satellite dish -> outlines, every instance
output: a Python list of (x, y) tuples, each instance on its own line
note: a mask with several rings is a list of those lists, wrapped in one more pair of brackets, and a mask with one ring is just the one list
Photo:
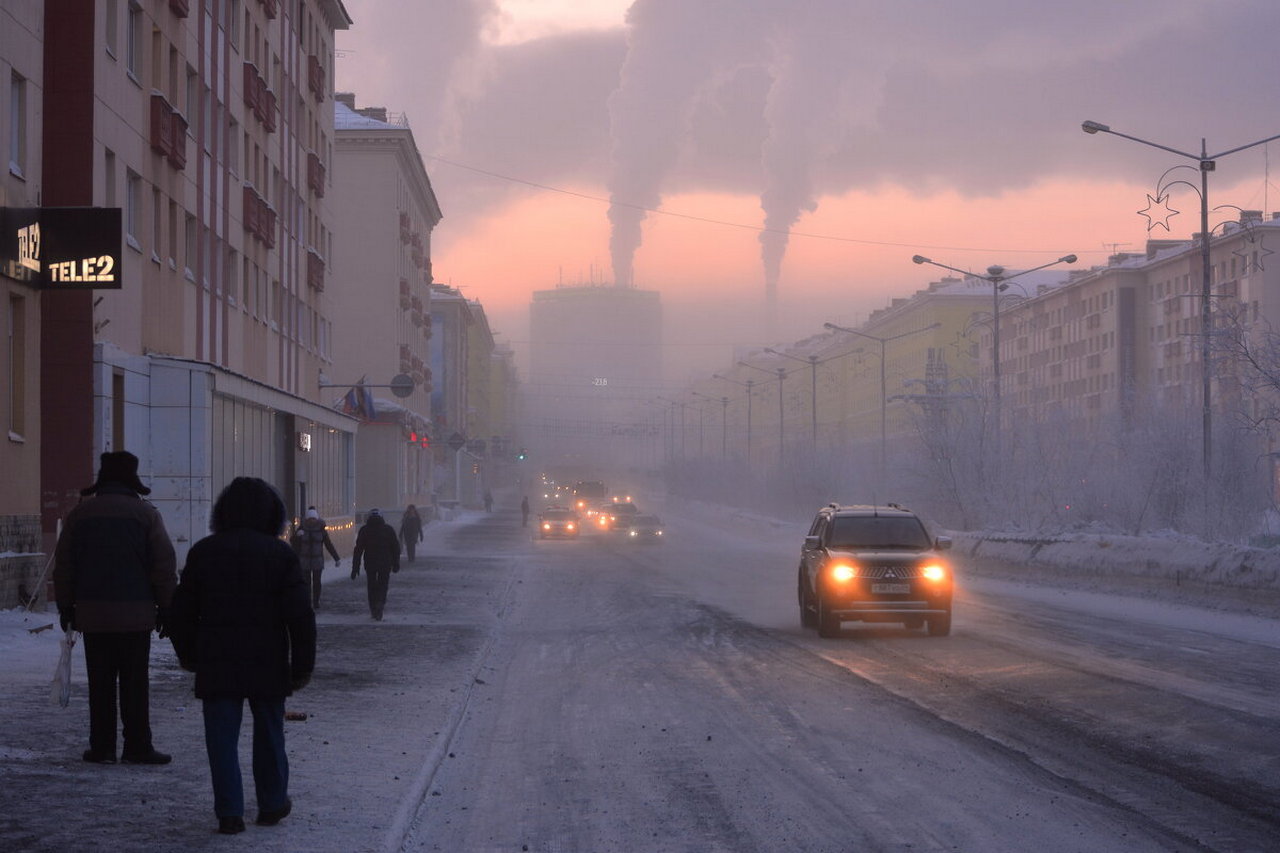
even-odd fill
[(411, 376), (402, 373), (395, 376), (391, 379), (390, 386), (393, 394), (398, 397), (403, 398), (410, 396), (413, 392), (415, 387), (415, 383)]

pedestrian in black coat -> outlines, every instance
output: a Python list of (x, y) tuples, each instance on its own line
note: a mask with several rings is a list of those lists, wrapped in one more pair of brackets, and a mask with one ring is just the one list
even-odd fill
[(400, 538), (403, 543), (408, 562), (412, 564), (415, 560), (415, 553), (417, 544), (424, 539), (423, 527), (424, 523), (415, 505), (410, 503), (404, 512), (401, 522), (399, 532)]
[(83, 753), (84, 761), (105, 764), (116, 763), (117, 701), (123, 732), (123, 750), (119, 759), (127, 763), (166, 764), (172, 756), (153, 749), (149, 712), (149, 657), (152, 630), (165, 637), (165, 618), (177, 581), (175, 553), (159, 511), (140, 496), (151, 493), (138, 479), (138, 458), (128, 451), (102, 453), (96, 482), (81, 492), (84, 499), (70, 512), (56, 547), (53, 575), (57, 608), (64, 631), (82, 631), (89, 688), (90, 748)]
[(244, 703), (247, 699), (253, 719), (253, 772), (260, 825), (275, 825), (291, 811), (284, 737), (285, 698), (308, 683), (315, 665), (316, 626), (307, 585), (296, 552), (280, 538), (285, 522), (285, 508), (277, 492), (261, 478), (237, 477), (223, 491), (214, 505), (210, 535), (191, 548), (171, 606), (170, 635), (181, 667), (195, 673), (195, 695), (202, 700), (206, 744), (220, 833), (243, 832), (244, 801), (238, 746)]
[(382, 621), (386, 600), (390, 574), (399, 571), (400, 544), (395, 531), (385, 520), (378, 509), (371, 509), (366, 523), (358, 532), (352, 555), (352, 580), (358, 576), (363, 558), (365, 566), (369, 606), (372, 619)]

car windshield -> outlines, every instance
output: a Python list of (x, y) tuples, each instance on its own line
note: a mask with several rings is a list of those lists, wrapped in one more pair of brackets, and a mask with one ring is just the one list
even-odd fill
[(906, 516), (837, 516), (833, 520), (828, 543), (829, 547), (865, 550), (872, 549), (926, 549), (931, 547), (930, 538), (918, 518)]
[(634, 503), (614, 503), (610, 508), (613, 513), (618, 514), (634, 514), (639, 510)]
[(660, 526), (660, 522), (659, 517), (647, 515), (637, 515), (632, 521), (633, 526)]
[(546, 520), (570, 520), (576, 517), (574, 512), (566, 510), (550, 510), (543, 513), (542, 517)]

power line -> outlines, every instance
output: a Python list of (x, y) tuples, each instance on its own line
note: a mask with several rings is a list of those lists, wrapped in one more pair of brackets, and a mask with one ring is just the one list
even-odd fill
[(428, 159), (460, 169), (493, 178), (567, 196), (619, 206), (654, 214), (764, 233), (772, 233), (790, 236), (874, 246), (1001, 254), (1062, 254), (1062, 250), (1039, 250), (969, 247), (889, 241), (884, 241), (765, 227), (689, 214), (609, 199), (604, 197), (540, 183), (483, 169), (454, 161), (435, 155), (422, 155)]

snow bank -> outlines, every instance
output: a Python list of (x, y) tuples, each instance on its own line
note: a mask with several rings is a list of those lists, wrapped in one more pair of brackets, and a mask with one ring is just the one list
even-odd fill
[(1184, 583), (1220, 585), (1248, 589), (1280, 590), (1280, 549), (1262, 549), (1207, 542), (1177, 535), (1135, 537), (1122, 535), (1076, 533), (1059, 536), (1012, 535), (987, 532), (980, 533), (950, 532), (957, 553), (976, 566), (988, 561), (1049, 570), (1053, 573), (1087, 577), (1126, 575)]

